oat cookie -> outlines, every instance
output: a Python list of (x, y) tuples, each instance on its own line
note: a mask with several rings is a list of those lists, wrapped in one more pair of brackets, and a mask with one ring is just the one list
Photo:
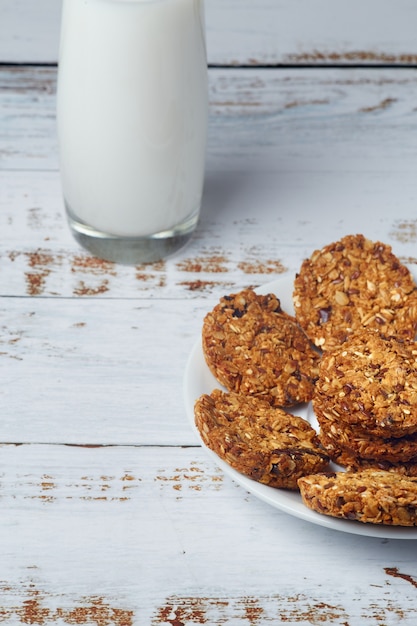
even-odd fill
[(313, 407), (320, 425), (333, 421), (339, 424), (346, 422), (352, 427), (358, 427), (374, 436), (385, 438), (402, 437), (417, 432), (417, 343), (392, 337), (386, 337), (373, 330), (364, 330), (350, 337), (344, 344), (337, 349), (323, 353), (318, 379), (316, 383), (313, 400)]
[(319, 356), (293, 317), (283, 311), (278, 298), (274, 294), (262, 295), (257, 294), (252, 290), (249, 289), (224, 297), (204, 319), (202, 334), (203, 352), (208, 366), (216, 378), (227, 390), (263, 397), (275, 406), (289, 406), (310, 400), (318, 373)]
[(339, 518), (354, 520), (365, 523), (381, 524), (397, 526), (417, 526), (417, 479), (402, 476), (398, 474), (381, 470), (363, 470), (358, 472), (341, 472), (330, 474), (318, 474), (301, 478), (298, 482), (303, 501), (310, 508), (319, 513)]
[(411, 338), (415, 338), (417, 327), (417, 289), (411, 273), (392, 252), (391, 247), (378, 241), (372, 242), (359, 233), (358, 235), (349, 235), (314, 252), (310, 258), (304, 261), (295, 279), (293, 296), (296, 318), (315, 345), (327, 350), (343, 343), (350, 334), (363, 327), (376, 328), (387, 334), (404, 334)]
[(322, 445), (332, 461), (338, 465), (348, 470), (359, 470), (371, 468), (375, 469), (395, 472), (410, 477), (417, 477), (417, 457), (410, 458), (406, 460), (391, 461), (383, 458), (377, 459), (371, 459), (359, 456), (348, 449), (341, 446), (339, 442), (334, 439), (327, 433), (321, 429), (319, 436)]
[(364, 459), (379, 461), (387, 461), (391, 463), (403, 463), (411, 460), (417, 458), (417, 433), (401, 437), (384, 438), (370, 435), (367, 431), (357, 426), (350, 425), (345, 422), (339, 422), (333, 419), (327, 421), (322, 412), (320, 424), (320, 437), (325, 436), (351, 455)]
[(321, 447), (315, 431), (305, 419), (289, 414), (279, 408), (271, 407), (268, 402), (255, 397), (215, 390), (210, 395), (204, 394), (195, 403), (195, 423), (205, 444), (232, 467), (239, 472), (261, 483), (277, 488), (296, 489), (298, 478), (303, 475), (323, 471), (328, 465), (328, 458)]

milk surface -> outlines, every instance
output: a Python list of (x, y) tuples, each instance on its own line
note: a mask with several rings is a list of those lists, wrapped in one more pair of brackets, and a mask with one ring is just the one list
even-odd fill
[(97, 230), (117, 236), (140, 237), (168, 230), (199, 210), (203, 185), (207, 119), (207, 77), (204, 29), (203, 0), (64, 0), (63, 7), (57, 98), (57, 116), (62, 186), (67, 206), (78, 219)]

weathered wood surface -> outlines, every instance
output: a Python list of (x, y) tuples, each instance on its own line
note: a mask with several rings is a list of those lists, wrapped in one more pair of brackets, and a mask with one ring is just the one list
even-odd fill
[[(417, 85), (417, 75), (414, 69), (332, 69), (228, 69), (210, 70), (210, 96), (211, 110), (207, 167), (209, 171), (238, 170), (252, 171), (255, 165), (264, 170), (284, 172), (307, 170), (371, 171), (412, 169), (417, 152), (412, 132), (415, 112), (414, 97)], [(0, 91), (1, 95), (0, 123), (3, 130), (0, 139), (1, 169), (56, 170), (58, 166), (55, 125), (56, 68), (2, 67), (0, 71)]]
[(411, 266), (417, 263), (415, 100), (417, 72), (410, 69), (219, 69), (210, 71), (211, 109), (206, 184), (201, 220), (195, 238), (177, 257), (149, 266), (123, 267), (90, 258), (70, 237), (63, 214), (55, 137), (55, 68), (35, 67), (1, 68), (0, 73), (0, 484), (1, 519), (0, 622), (8, 625), (179, 626), (207, 625), (334, 624), (341, 626), (415, 626), (417, 611), (417, 544), (413, 541), (382, 540), (339, 533), (295, 519), (264, 504), (228, 479), (202, 451), (185, 415), (182, 393), (183, 370), (206, 311), (226, 292), (295, 272), (312, 249), (353, 231), (392, 243), (395, 252)]
[(136, 268), (119, 267), (89, 259), (74, 243), (65, 224), (59, 180), (55, 127), (55, 68), (1, 68), (0, 139), (0, 225), (3, 236), (0, 240), (1, 275), (3, 295), (134, 297), (186, 298), (217, 297), (235, 285), (259, 284), (284, 271), (296, 272), (301, 261), (312, 249), (348, 232), (358, 231), (390, 242), (405, 261), (415, 263), (417, 231), (415, 174), (417, 150), (413, 132), (417, 75), (414, 69), (214, 70), (210, 71), (210, 93), (211, 109), (205, 190), (200, 224), (193, 242), (171, 262)]
[(413, 70), (214, 70), (210, 73), (211, 109), (207, 180), (200, 224), (192, 243), (174, 259), (154, 265), (130, 268), (91, 259), (76, 245), (69, 234), (63, 213), (56, 149), (54, 103), (56, 69), (50, 68), (1, 68), (0, 127), (6, 130), (0, 137), (0, 232), (1, 327), (0, 349), (4, 365), (0, 407), (3, 418), (1, 441), (97, 444), (189, 444), (196, 442), (183, 415), (181, 383), (187, 356), (200, 331), (202, 317), (219, 296), (236, 289), (267, 282), (284, 273), (296, 273), (303, 258), (316, 248), (349, 232), (360, 232), (391, 243), (399, 256), (409, 264), (416, 264), (417, 231), (415, 174), (416, 146), (411, 132), (417, 76)]
[[(241, 65), (312, 64), (415, 64), (417, 60), (417, 45), (415, 35), (415, 25), (417, 10), (415, 3), (409, 0), (352, 0), (349, 2), (328, 0), (215, 0), (206, 0), (208, 59), (211, 64)], [(58, 55), (61, 0), (0, 0), (0, 62), (56, 63)]]
[(417, 585), (414, 549), (410, 542), (389, 541), (344, 535), (308, 524), (271, 509), (229, 481), (207, 461), (201, 449), (115, 447), (90, 449), (71, 446), (1, 446), (2, 467), (0, 493), (2, 505), (0, 619), (4, 624), (128, 626), (181, 626), (227, 624), (235, 626), (260, 626), (264, 624), (415, 625)]

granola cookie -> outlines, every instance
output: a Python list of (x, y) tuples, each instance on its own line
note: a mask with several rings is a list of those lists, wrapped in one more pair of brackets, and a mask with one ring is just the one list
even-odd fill
[(405, 460), (391, 461), (383, 458), (373, 459), (362, 457), (348, 449), (344, 447), (330, 435), (321, 429), (319, 436), (321, 444), (332, 461), (338, 465), (348, 470), (359, 470), (373, 468), (373, 469), (389, 471), (412, 477), (417, 477), (417, 456)]
[(369, 469), (356, 472), (341, 472), (329, 474), (318, 474), (300, 478), (298, 483), (303, 500), (306, 506), (319, 513), (339, 518), (354, 520), (365, 523), (381, 524), (397, 526), (417, 526), (417, 479), (382, 470)]
[(401, 437), (392, 437), (388, 438), (373, 436), (367, 431), (357, 426), (350, 425), (345, 422), (339, 422), (333, 419), (327, 420), (322, 413), (320, 423), (320, 437), (326, 437), (351, 455), (364, 459), (379, 461), (387, 461), (391, 463), (403, 463), (411, 460), (417, 458), (417, 433)]
[(273, 487), (289, 489), (297, 489), (297, 479), (304, 475), (325, 470), (328, 465), (328, 458), (320, 445), (316, 432), (304, 418), (288, 414), (283, 409), (271, 407), (268, 402), (255, 397), (215, 390), (210, 395), (204, 394), (195, 403), (195, 422), (204, 443), (221, 458), (237, 471), (259, 482)]
[(351, 336), (344, 344), (337, 349), (323, 353), (319, 375), (315, 388), (313, 400), (313, 407), (320, 425), (332, 421), (338, 424), (346, 423), (352, 427), (358, 427), (374, 436), (385, 438), (406, 436), (417, 432), (417, 343), (392, 337), (386, 337), (375, 331), (365, 330)]
[(202, 332), (202, 340), (203, 352), (208, 366), (219, 382), (228, 390), (262, 397), (275, 406), (289, 406), (311, 400), (314, 384), (318, 374), (319, 356), (293, 317), (283, 311), (278, 298), (274, 294), (262, 295), (257, 294), (252, 290), (248, 289), (236, 294), (223, 297), (210, 313), (205, 316)]
[(314, 252), (310, 258), (304, 261), (295, 279), (293, 297), (296, 319), (314, 344), (324, 350), (328, 350), (343, 343), (350, 334), (363, 327), (377, 329), (386, 334), (402, 334), (414, 339), (417, 328), (417, 288), (410, 272), (393, 253), (390, 246), (380, 242), (372, 242), (359, 233), (358, 235), (349, 235)]

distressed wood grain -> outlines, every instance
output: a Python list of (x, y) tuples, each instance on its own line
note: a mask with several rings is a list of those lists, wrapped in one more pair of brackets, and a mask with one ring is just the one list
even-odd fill
[[(241, 69), (213, 70), (209, 72), (210, 107), (207, 170), (211, 171), (268, 169), (285, 173), (307, 169), (316, 171), (321, 169), (345, 171), (349, 170), (414, 169), (416, 150), (411, 130), (415, 113), (414, 95), (417, 85), (417, 73), (411, 69), (300, 69)], [(56, 170), (58, 165), (55, 113), (56, 68), (0, 67), (0, 147), (1, 169)]]
[(65, 221), (59, 180), (55, 130), (55, 68), (1, 68), (0, 122), (6, 132), (0, 136), (1, 165), (0, 178), (0, 273), (3, 295), (53, 297), (216, 298), (234, 288), (262, 284), (286, 272), (296, 272), (303, 258), (320, 246), (349, 232), (361, 232), (392, 244), (399, 257), (414, 265), (417, 234), (415, 177), (416, 147), (411, 130), (415, 113), (414, 96), (417, 78), (414, 70), (332, 70), (214, 70), (210, 72), (211, 113), (206, 178), (200, 224), (190, 245), (173, 259), (156, 265), (125, 268), (90, 258), (72, 240)]
[(0, 442), (30, 442), (89, 444), (141, 444), (180, 445), (195, 444), (196, 440), (186, 419), (182, 391), (182, 380), (188, 355), (199, 334), (205, 309), (199, 304), (190, 305), (187, 301), (123, 299), (108, 299), (104, 308), (101, 299), (38, 298), (34, 303), (33, 298), (2, 298), (0, 304), (0, 363), (2, 382), (0, 393), (0, 411), (2, 418)]
[[(230, 65), (289, 64), (415, 64), (417, 60), (417, 50), (413, 25), (416, 18), (416, 5), (408, 0), (385, 0), (384, 4), (376, 0), (354, 0), (336, 3), (330, 0), (206, 0), (206, 12), (208, 57), (209, 63)], [(58, 59), (61, 0), (1, 0), (0, 43), (0, 62), (21, 62), (54, 63)]]
[[(58, 176), (56, 172), (0, 172), (0, 275), (2, 295), (10, 297), (123, 298), (214, 299), (237, 288), (263, 284), (289, 273), (295, 274), (304, 258), (315, 249), (348, 233), (359, 232), (391, 244), (399, 257), (411, 266), (416, 263), (417, 228), (415, 176), (408, 160), (405, 170), (350, 172), (309, 172), (247, 175), (208, 173), (200, 222), (191, 243), (174, 257), (161, 263), (126, 268), (92, 258), (78, 246), (69, 233), (63, 210)], [(366, 150), (366, 135), (361, 147)]]
[[(8, 625), (183, 626), (223, 624), (257, 626), (280, 623), (352, 626), (414, 626), (417, 609), (416, 543), (355, 536), (312, 525), (269, 507), (224, 476), (202, 449), (187, 420), (182, 395), (183, 372), (190, 351), (200, 333), (203, 316), (224, 293), (294, 274), (311, 250), (353, 231), (389, 242), (402, 260), (415, 267), (417, 235), (415, 168), (417, 163), (414, 135), (416, 73), (409, 69), (218, 69), (210, 71), (211, 114), (205, 190), (200, 224), (191, 243), (175, 257), (160, 263), (126, 268), (94, 259), (82, 251), (70, 236), (63, 213), (55, 136), (55, 67), (0, 67), (0, 491), (1, 517), (0, 622)], [(275, 24), (260, 26), (259, 14), (278, 16), (275, 9), (289, 7), (289, 2), (257, 2), (229, 2), (223, 3), (225, 33), (234, 8), (236, 38), (244, 35), (254, 51), (258, 36), (274, 32)], [(249, 62), (275, 58), (264, 38), (264, 55)], [(29, 9), (27, 3), (17, 0), (13, 11)], [(48, 1), (39, 0), (39, 20)], [(332, 10), (323, 0), (312, 5)], [(385, 20), (393, 7), (386, 3)], [(221, 4), (213, 0), (211, 11)]]
[(412, 624), (415, 618), (416, 566), (409, 554), (415, 550), (410, 542), (389, 541), (344, 535), (294, 519), (254, 499), (213, 467), (200, 448), (163, 448), (163, 454), (156, 448), (119, 447), (88, 449), (72, 446), (1, 446), (2, 468), (0, 495), (3, 511), (0, 545), (10, 564), (0, 579), (1, 606), (0, 620), (5, 623), (125, 625), (148, 624), (155, 626), (229, 623), (238, 626), (280, 623), (323, 624)]

